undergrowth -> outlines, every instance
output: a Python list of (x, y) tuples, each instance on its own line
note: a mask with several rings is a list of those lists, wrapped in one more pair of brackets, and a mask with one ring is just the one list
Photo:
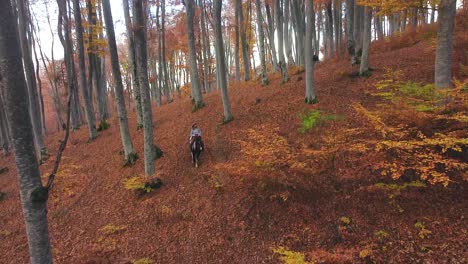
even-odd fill
[(128, 190), (135, 191), (136, 191), (143, 194), (145, 193), (149, 193), (158, 188), (162, 185), (162, 181), (161, 180), (157, 178), (153, 179), (150, 179), (144, 176), (136, 176), (134, 177), (128, 178), (124, 180), (123, 181), (124, 188)]
[(139, 258), (141, 259), (134, 260), (133, 259), (132, 264), (150, 264), (154, 263), (151, 259), (147, 258)]
[(339, 120), (343, 118), (341, 117), (336, 115), (328, 114), (323, 114), (322, 111), (318, 110), (311, 110), (311, 111), (298, 115), (301, 120), (301, 126), (298, 130), (302, 133), (306, 133), (310, 131), (313, 128), (327, 121), (335, 120)]
[[(376, 90), (373, 95), (383, 98), (384, 102), (377, 105), (376, 109), (372, 111), (357, 102), (353, 104), (354, 111), (366, 120), (364, 124), (382, 136), (378, 141), (369, 141), (363, 146), (362, 141), (352, 145), (348, 148), (358, 148), (353, 146), (358, 144), (369, 149), (373, 148), (376, 152), (384, 154), (385, 159), (378, 161), (369, 161), (371, 166), (383, 176), (391, 177), (396, 180), (409, 173), (414, 174), (418, 179), (434, 184), (440, 183), (446, 187), (452, 180), (453, 175), (461, 175), (466, 181), (466, 172), (468, 165), (461, 157), (465, 154), (468, 147), (468, 138), (459, 133), (451, 133), (452, 129), (445, 124), (454, 126), (453, 131), (457, 131), (461, 127), (465, 126), (468, 121), (468, 117), (462, 109), (468, 109), (468, 80), (462, 81), (454, 80), (455, 87), (451, 89), (438, 89), (432, 84), (423, 84), (403, 81), (402, 71), (386, 69), (383, 79), (376, 84)], [(434, 121), (443, 125), (430, 125)]]
[(98, 131), (100, 132), (101, 131), (107, 130), (110, 126), (110, 124), (106, 121), (108, 120), (102, 119), (104, 120), (100, 120), (102, 121), (100, 122), (98, 127), (97, 130)]
[(127, 229), (127, 226), (123, 225), (119, 226), (117, 225), (109, 224), (98, 230), (104, 234), (114, 234), (119, 233)]
[(273, 249), (273, 252), (280, 255), (280, 260), (285, 264), (311, 264), (311, 262), (306, 261), (303, 253), (292, 251), (286, 248), (282, 247), (277, 247), (279, 248)]

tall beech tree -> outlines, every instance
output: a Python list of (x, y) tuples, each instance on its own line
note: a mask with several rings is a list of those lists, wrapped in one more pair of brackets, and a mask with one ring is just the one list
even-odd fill
[(21, 51), (18, 47), (20, 46), (20, 42), (18, 38), (18, 29), (12, 8), (10, 0), (0, 0), (0, 88), (5, 104), (7, 118), (11, 135), (19, 181), (20, 196), (29, 248), (30, 260), (31, 264), (45, 264), (52, 263), (52, 257), (49, 237), (47, 217), (47, 196), (44, 192), (42, 185), (38, 162), (35, 154), (33, 129), (29, 112), (27, 86), (24, 74)]
[(67, 9), (67, 4), (66, 0), (57, 0), (58, 8), (59, 9), (58, 16), (58, 32), (59, 38), (64, 49), (64, 57), (66, 69), (67, 74), (66, 75), (68, 87), (68, 92), (72, 94), (71, 111), (71, 121), (73, 130), (79, 129), (81, 122), (81, 116), (79, 98), (78, 94), (76, 73), (74, 61), (73, 56), (73, 47), (71, 38), (70, 34), (69, 19)]
[(282, 0), (276, 0), (275, 3), (275, 14), (276, 16), (277, 30), (278, 48), (279, 58), (278, 62), (281, 69), (283, 82), (285, 82), (289, 81), (288, 72), (288, 66), (287, 66), (284, 54), (284, 49), (283, 20), (283, 11)]
[(18, 10), (17, 14), (18, 18), (18, 26), (21, 52), (23, 55), (23, 60), (28, 91), (27, 97), (29, 101), (29, 112), (31, 116), (30, 119), (32, 123), (35, 144), (38, 157), (41, 161), (48, 156), (46, 148), (43, 139), (41, 124), (40, 108), (38, 99), (36, 79), (34, 73), (34, 65), (32, 59), (32, 52), (31, 47), (28, 43), (31, 41), (28, 37), (28, 31), (29, 25), (27, 15), (29, 14), (27, 6), (28, 2), (24, 0), (16, 0), (16, 3)]
[(154, 164), (154, 143), (151, 102), (149, 82), (148, 78), (147, 55), (146, 23), (143, 1), (144, 0), (133, 0), (133, 25), (136, 56), (137, 76), (140, 89), (143, 119), (145, 166), (145, 174), (149, 176), (153, 175), (155, 171)]
[(136, 55), (134, 39), (134, 35), (132, 25), (132, 21), (130, 15), (129, 4), (128, 0), (123, 0), (124, 15), (126, 30), (128, 49), (128, 54), (129, 62), (131, 73), (131, 78), (135, 100), (135, 102), (137, 113), (137, 127), (142, 129), (143, 125), (143, 118), (141, 100), (141, 96), (137, 73), (136, 60)]
[(314, 104), (317, 100), (315, 95), (314, 86), (314, 65), (313, 56), (312, 39), (313, 29), (314, 27), (313, 18), (315, 15), (314, 11), (313, 0), (307, 0), (306, 5), (306, 12), (307, 22), (306, 26), (305, 55), (305, 63), (306, 91), (305, 102), (309, 104)]
[(126, 162), (129, 164), (133, 163), (136, 159), (136, 154), (132, 143), (130, 134), (129, 130), (127, 114), (125, 104), (124, 90), (123, 85), (120, 68), (116, 42), (115, 37), (114, 27), (111, 9), (110, 5), (109, 0), (102, 0), (103, 8), (103, 13), (104, 17), (109, 49), (111, 63), (112, 69), (112, 74), (114, 79), (115, 91), (115, 95), (117, 103), (117, 107), (119, 119), (121, 138)]
[(201, 89), (201, 85), (199, 76), (198, 71), (196, 49), (195, 40), (194, 23), (195, 9), (195, 5), (194, 0), (184, 0), (184, 4), (186, 9), (187, 17), (187, 25), (188, 37), (189, 53), (190, 75), (190, 86), (192, 91), (192, 95), (194, 100), (194, 111), (204, 106)]
[(92, 140), (97, 137), (97, 131), (95, 125), (95, 119), (93, 105), (91, 99), (89, 95), (89, 89), (87, 88), (87, 84), (85, 70), (85, 54), (83, 40), (83, 31), (80, 8), (80, 0), (73, 0), (74, 15), (75, 23), (75, 28), (77, 44), (78, 58), (79, 76), (79, 80), (81, 88), (82, 95), (85, 105), (85, 112), (88, 125), (89, 135), (89, 139)]
[(263, 19), (261, 5), (260, 0), (255, 0), (256, 7), (257, 25), (258, 33), (259, 51), (261, 67), (261, 71), (262, 85), (267, 85), (269, 82), (267, 76), (267, 72), (265, 56), (265, 39), (263, 27)]
[(213, 0), (213, 13), (214, 21), (213, 21), (215, 32), (215, 45), (217, 66), (216, 69), (218, 73), (217, 76), (219, 79), (220, 88), (222, 93), (222, 98), (224, 113), (224, 122), (230, 122), (233, 118), (231, 111), (231, 107), (228, 94), (226, 75), (226, 67), (224, 47), (222, 32), (221, 15), (222, 4), (222, 0)]
[(236, 7), (238, 14), (238, 19), (240, 34), (242, 50), (242, 54), (244, 69), (244, 80), (246, 81), (250, 80), (250, 63), (247, 40), (245, 21), (244, 17), (242, 4), (242, 0), (236, 0)]
[(371, 37), (372, 31), (371, 33), (372, 25), (372, 8), (370, 7), (365, 7), (365, 19), (364, 23), (363, 42), (363, 46), (359, 74), (362, 76), (368, 74), (369, 68), (369, 50), (371, 41)]

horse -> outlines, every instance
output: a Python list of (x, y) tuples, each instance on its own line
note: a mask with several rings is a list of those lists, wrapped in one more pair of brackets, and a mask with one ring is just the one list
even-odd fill
[(192, 164), (193, 162), (198, 169), (199, 162), (199, 159), (201, 151), (201, 137), (197, 136), (195, 136), (190, 144), (191, 153), (192, 157)]

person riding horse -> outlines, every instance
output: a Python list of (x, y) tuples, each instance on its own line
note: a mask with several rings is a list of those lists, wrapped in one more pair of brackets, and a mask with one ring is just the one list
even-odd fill
[(192, 163), (194, 163), (197, 168), (199, 164), (199, 157), (204, 148), (204, 145), (201, 139), (201, 131), (195, 123), (193, 123), (191, 131), (189, 140), (190, 146), (189, 144), (192, 157)]
[(205, 150), (204, 149), (204, 144), (201, 137), (202, 135), (201, 131), (197, 124), (195, 123), (193, 123), (192, 126), (189, 139), (190, 149), (195, 139), (199, 140), (201, 145), (201, 151)]

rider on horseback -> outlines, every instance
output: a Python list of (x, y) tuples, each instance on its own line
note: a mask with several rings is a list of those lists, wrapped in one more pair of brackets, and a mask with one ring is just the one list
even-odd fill
[(190, 145), (192, 145), (193, 141), (194, 140), (198, 137), (199, 141), (200, 139), (201, 149), (203, 152), (204, 148), (204, 144), (201, 138), (201, 131), (197, 124), (195, 123), (192, 124), (192, 126), (189, 141)]

